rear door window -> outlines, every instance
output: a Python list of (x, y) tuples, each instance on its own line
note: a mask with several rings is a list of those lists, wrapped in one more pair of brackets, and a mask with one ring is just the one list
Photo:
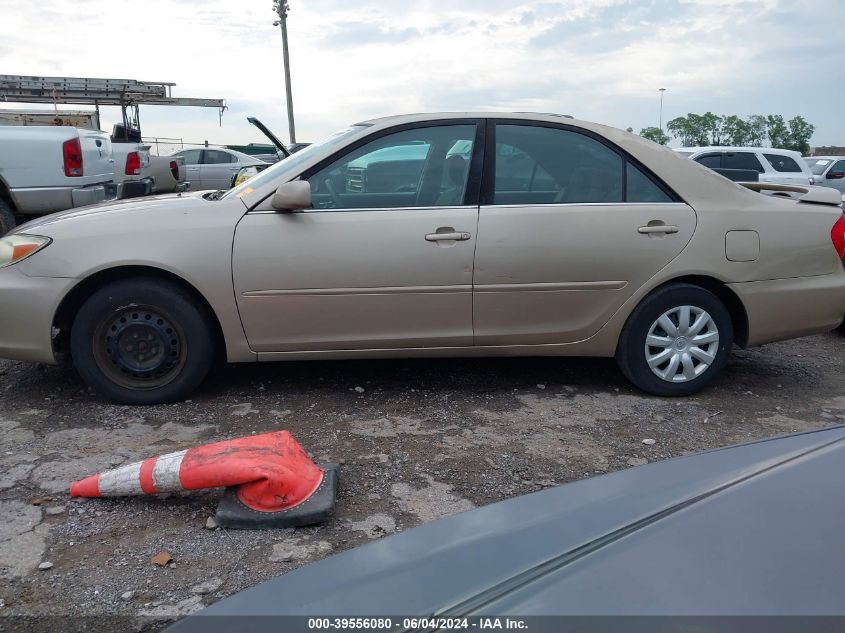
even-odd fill
[(186, 150), (178, 153), (177, 155), (183, 157), (186, 165), (196, 165), (200, 164), (201, 154), (202, 150)]
[(722, 168), (722, 155), (719, 153), (709, 153), (696, 157), (694, 160), (699, 163), (706, 167), (713, 169)]
[(764, 154), (765, 157), (776, 171), (791, 173), (796, 172), (800, 173), (802, 170), (795, 160), (788, 156), (773, 154)]
[(726, 169), (739, 169), (756, 171), (760, 173), (765, 172), (756, 155), (750, 152), (729, 152), (724, 154), (723, 158), (722, 167)]
[(673, 201), (668, 194), (643, 172), (628, 161), (626, 169), (626, 202), (651, 203), (667, 203)]
[(515, 205), (601, 203), (620, 203), (624, 201), (625, 160), (620, 154), (592, 137), (571, 130), (529, 125), (498, 124), (496, 131), (497, 153), (493, 203), (499, 205)]
[(228, 164), (237, 162), (237, 159), (233, 155), (223, 151), (217, 150), (204, 150), (203, 160), (203, 164)]

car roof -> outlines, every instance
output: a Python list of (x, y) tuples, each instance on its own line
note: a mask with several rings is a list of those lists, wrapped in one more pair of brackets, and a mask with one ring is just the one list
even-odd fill
[(443, 119), (456, 119), (513, 118), (529, 120), (546, 120), (558, 122), (562, 119), (568, 119), (580, 123), (586, 123), (566, 114), (522, 112), (488, 111), (446, 111), (430, 113), (414, 113), (374, 118), (360, 122), (356, 124), (366, 126), (388, 124), (394, 125), (421, 121)]
[(806, 160), (840, 160), (845, 159), (845, 155), (826, 155), (824, 156), (810, 156), (802, 157)]
[(690, 151), (695, 153), (704, 152), (758, 152), (772, 154), (792, 156), (801, 156), (800, 153), (793, 150), (765, 147), (739, 146), (698, 146), (696, 147), (685, 147), (676, 149), (683, 151)]

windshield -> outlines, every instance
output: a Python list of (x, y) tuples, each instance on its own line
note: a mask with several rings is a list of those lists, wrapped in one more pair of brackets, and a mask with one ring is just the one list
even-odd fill
[(309, 160), (315, 154), (342, 144), (344, 140), (366, 128), (366, 125), (355, 125), (336, 132), (319, 142), (310, 145), (282, 160), (253, 177), (227, 192), (222, 198), (239, 197), (272, 181), (281, 178), (287, 173), (295, 170), (302, 164)]
[(814, 175), (822, 175), (825, 171), (832, 161), (827, 159), (805, 159), (805, 161), (808, 165)]

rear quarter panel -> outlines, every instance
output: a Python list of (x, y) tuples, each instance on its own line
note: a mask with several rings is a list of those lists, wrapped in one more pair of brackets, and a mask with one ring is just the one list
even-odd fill
[[(695, 209), (698, 221), (694, 235), (682, 253), (639, 288), (595, 336), (579, 345), (579, 354), (614, 355), (619, 336), (630, 313), (643, 298), (656, 288), (675, 279), (688, 276), (706, 276), (724, 283), (739, 297), (749, 314), (749, 344), (757, 344), (829, 330), (836, 326), (835, 314), (845, 314), (845, 273), (831, 242), (830, 231), (843, 210), (832, 205), (802, 203), (753, 192), (688, 159), (679, 156), (674, 151), (617, 130), (595, 126), (602, 133), (628, 151), (659, 176)], [(754, 261), (734, 262), (727, 259), (725, 245), (727, 232), (744, 230), (757, 231), (760, 239), (760, 254)], [(790, 311), (779, 311), (771, 306), (788, 303)], [(763, 289), (762, 282), (771, 284)]]

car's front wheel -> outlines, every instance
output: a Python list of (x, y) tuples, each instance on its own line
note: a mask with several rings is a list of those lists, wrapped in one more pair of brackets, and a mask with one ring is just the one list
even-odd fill
[(647, 296), (631, 314), (620, 338), (616, 358), (622, 373), (635, 385), (644, 391), (659, 396), (684, 396), (698, 392), (716, 378), (726, 364), (733, 345), (733, 327), (730, 314), (718, 297), (705, 289), (689, 284), (670, 284)]
[(121, 404), (148, 405), (177, 401), (189, 395), (209, 373), (214, 357), (214, 336), (208, 317), (192, 296), (177, 285), (158, 279), (138, 278), (119, 281), (107, 285), (92, 294), (82, 306), (73, 322), (70, 339), (71, 355), (77, 369), (84, 380), (102, 395)]

